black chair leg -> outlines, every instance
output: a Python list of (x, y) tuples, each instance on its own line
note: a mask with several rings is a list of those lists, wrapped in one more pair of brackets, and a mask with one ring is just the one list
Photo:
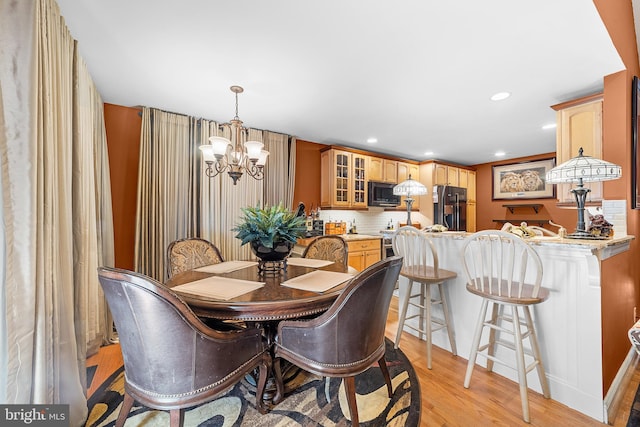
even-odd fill
[(383, 355), (378, 361), (378, 363), (386, 383), (388, 391), (388, 394), (390, 398), (392, 397), (393, 393), (392, 385), (389, 372), (387, 367), (385, 359)]

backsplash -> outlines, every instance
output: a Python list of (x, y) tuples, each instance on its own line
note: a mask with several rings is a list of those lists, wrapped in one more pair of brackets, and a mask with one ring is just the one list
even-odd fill
[[(400, 222), (404, 224), (407, 220), (407, 215), (406, 211), (384, 211), (383, 209), (371, 208), (367, 211), (335, 210), (321, 210), (319, 215), (321, 220), (326, 221), (342, 221), (347, 223), (347, 230), (351, 223), (355, 221), (358, 234), (378, 235), (380, 231), (386, 229), (390, 220), (394, 228), (398, 228)], [(417, 211), (412, 211), (411, 216), (412, 223), (420, 223), (421, 228), (430, 225), (432, 221)]]

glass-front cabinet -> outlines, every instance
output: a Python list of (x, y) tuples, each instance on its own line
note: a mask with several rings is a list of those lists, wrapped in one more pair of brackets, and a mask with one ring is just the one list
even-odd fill
[(325, 208), (367, 208), (367, 156), (365, 155), (334, 149), (329, 149), (321, 152), (321, 206)]

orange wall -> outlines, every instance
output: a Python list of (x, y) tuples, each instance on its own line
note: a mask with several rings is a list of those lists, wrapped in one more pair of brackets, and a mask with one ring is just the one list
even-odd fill
[(320, 202), (320, 186), (321, 174), (320, 149), (326, 147), (326, 145), (316, 143), (302, 140), (297, 140), (296, 151), (296, 162), (295, 185), (294, 196), (293, 201), (294, 207), (297, 207), (299, 202), (304, 202), (307, 213), (319, 206)]
[[(573, 232), (577, 222), (576, 209), (566, 209), (558, 208), (556, 199), (506, 200), (492, 200), (493, 188), (492, 170), (494, 166), (553, 158), (555, 158), (555, 152), (513, 159), (497, 162), (475, 165), (476, 171), (477, 195), (477, 230), (501, 228), (501, 224), (497, 224), (493, 219), (505, 219), (514, 224), (519, 224), (522, 220), (533, 219), (548, 219), (567, 228), (568, 232)], [(537, 214), (531, 208), (518, 208), (512, 213), (502, 205), (509, 204), (519, 204), (521, 203), (534, 203), (544, 205)], [(557, 232), (558, 228), (546, 224), (546, 228)], [(532, 221), (530, 225), (536, 225)]]
[[(627, 232), (640, 238), (640, 211), (631, 209), (631, 165), (632, 157), (631, 112), (632, 79), (634, 75), (640, 75), (640, 71), (631, 1), (593, 0), (617, 50), (628, 70), (604, 77), (603, 129), (603, 159), (621, 165), (623, 172), (623, 179), (604, 183), (604, 199), (627, 199)], [(640, 306), (640, 267), (637, 261), (640, 257), (640, 243), (636, 240), (631, 243), (630, 250), (607, 260), (602, 263), (602, 319), (603, 347), (603, 371), (604, 391), (607, 391), (630, 348), (627, 331), (634, 321), (632, 308)]]
[(135, 221), (136, 213), (139, 151), (141, 123), (140, 109), (126, 107), (110, 104), (104, 104), (104, 112), (110, 169), (114, 231), (115, 266), (123, 269), (134, 270)]

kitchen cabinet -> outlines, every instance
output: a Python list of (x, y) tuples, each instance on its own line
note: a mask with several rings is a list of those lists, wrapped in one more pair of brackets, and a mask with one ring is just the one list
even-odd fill
[(361, 271), (381, 260), (381, 239), (369, 239), (367, 240), (360, 240), (348, 241), (348, 265), (359, 271)]
[(459, 169), (458, 172), (458, 186), (463, 188), (467, 188), (468, 190), (468, 181), (469, 171), (465, 169)]
[[(419, 182), (420, 180), (419, 164), (414, 164), (402, 162), (397, 162), (397, 182), (400, 183), (410, 178)], [(412, 207), (412, 211), (418, 211), (420, 204), (420, 198), (419, 196), (413, 197), (414, 201)], [(402, 196), (400, 206), (397, 208), (400, 210), (406, 210), (406, 206), (405, 201), (406, 197)]]
[(336, 149), (329, 149), (321, 152), (321, 207), (326, 208), (367, 208), (367, 178), (368, 156)]
[[(599, 94), (556, 105), (552, 107), (556, 112), (557, 127), (556, 134), (556, 164), (558, 165), (578, 155), (579, 149), (584, 149), (582, 154), (602, 159), (602, 121), (603, 101), (602, 94)], [(573, 186), (572, 184), (558, 184), (556, 189), (557, 197), (559, 203), (575, 204), (574, 196), (570, 191)], [(600, 202), (603, 197), (603, 182), (591, 182), (584, 185), (592, 191), (588, 194), (587, 202), (593, 201)]]
[(460, 173), (461, 169), (457, 167), (453, 166), (435, 163), (434, 166), (434, 172), (433, 185), (443, 185), (458, 186), (463, 187), (460, 184)]
[(438, 164), (434, 164), (434, 168), (433, 181), (432, 185), (446, 185), (448, 184), (447, 173), (447, 167), (446, 165)]
[(476, 172), (474, 171), (469, 170), (468, 173), (467, 184), (466, 189), (467, 187), (467, 200), (472, 202), (476, 202)]
[(467, 216), (466, 220), (467, 232), (476, 232), (477, 225), (476, 222), (476, 203), (475, 201), (473, 202), (467, 202)]
[(459, 187), (459, 168), (450, 166), (447, 166), (447, 184), (451, 186)]
[(398, 183), (398, 162), (394, 160), (380, 158), (373, 156), (369, 156), (368, 161), (369, 175), (368, 179), (372, 181), (395, 183)]

